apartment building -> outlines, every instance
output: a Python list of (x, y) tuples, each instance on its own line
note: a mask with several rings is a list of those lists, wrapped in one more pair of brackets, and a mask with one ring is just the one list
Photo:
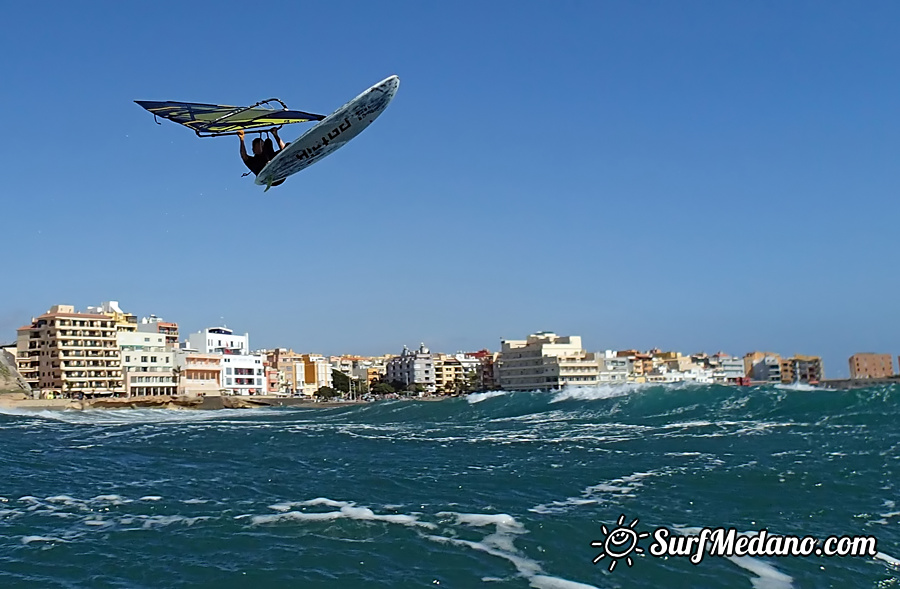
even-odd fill
[(226, 395), (261, 395), (266, 393), (268, 387), (265, 372), (265, 356), (251, 353), (249, 347), (249, 334), (235, 335), (231, 329), (224, 327), (211, 327), (189, 335), (188, 342), (189, 348), (203, 354), (221, 354), (221, 387)]
[(527, 336), (527, 340), (502, 340), (498, 361), (499, 386), (505, 390), (548, 390), (557, 389), (567, 385), (597, 385), (599, 372), (597, 359), (582, 348), (581, 336), (560, 336), (551, 332), (541, 332)]
[[(745, 376), (751, 377), (755, 380), (759, 380), (754, 375), (754, 366), (766, 358), (774, 358), (780, 365), (781, 358), (779, 354), (771, 352), (754, 351), (744, 355), (743, 359)], [(780, 367), (779, 369), (779, 382), (780, 380)]]
[(647, 375), (653, 372), (654, 366), (654, 357), (653, 352), (645, 353), (632, 349), (627, 350), (621, 350), (616, 352), (618, 358), (624, 358), (628, 361), (629, 371), (628, 381), (639, 383), (647, 382)]
[(224, 356), (220, 354), (205, 354), (198, 351), (184, 348), (180, 348), (173, 351), (175, 367), (174, 371), (178, 394), (192, 396), (216, 396), (221, 395), (225, 392), (222, 379), (222, 360)]
[(163, 319), (151, 314), (149, 317), (145, 317), (141, 319), (137, 326), (138, 331), (150, 333), (158, 333), (164, 335), (166, 339), (166, 345), (173, 349), (177, 348), (179, 343), (179, 327), (177, 323), (164, 321)]
[(275, 368), (278, 372), (278, 390), (283, 393), (292, 394), (302, 392), (305, 381), (305, 363), (303, 359), (303, 355), (295, 352), (291, 349), (281, 348), (268, 350), (266, 354), (266, 362), (268, 366)]
[(31, 324), (17, 329), (16, 362), (17, 370), (33, 390), (56, 393), (66, 396), (124, 394), (124, 388), (121, 369), (120, 351), (116, 339), (116, 320), (104, 314), (75, 312), (74, 307), (69, 305), (55, 305), (46, 313), (32, 320)]
[(132, 332), (137, 331), (137, 319), (134, 314), (123, 312), (119, 306), (118, 301), (106, 301), (95, 307), (90, 306), (86, 308), (86, 313), (106, 315), (114, 320), (117, 332)]
[(849, 358), (850, 378), (855, 379), (886, 378), (894, 375), (893, 366), (893, 361), (890, 354), (858, 353)]
[(746, 380), (744, 362), (742, 358), (729, 356), (724, 354), (716, 354), (711, 358), (710, 367), (713, 371), (713, 381), (718, 383), (729, 384), (745, 384)]
[(224, 327), (210, 327), (199, 332), (190, 334), (188, 338), (188, 348), (206, 354), (233, 354), (246, 355), (250, 353), (249, 344), (249, 334), (235, 335), (231, 329)]
[(478, 372), (478, 386), (479, 390), (491, 390), (499, 388), (499, 381), (497, 373), (497, 360), (500, 355), (496, 352), (492, 352), (486, 349), (483, 349), (478, 351), (466, 353), (466, 356), (476, 359), (479, 363), (476, 369)]
[(405, 387), (412, 385), (422, 385), (428, 393), (436, 392), (436, 385), (434, 363), (434, 359), (429, 349), (422, 343), (418, 350), (412, 351), (405, 346), (400, 356), (392, 357), (386, 364), (385, 378), (387, 382), (399, 383)]
[(120, 351), (122, 370), (126, 396), (140, 396), (173, 395), (177, 394), (174, 370), (175, 363), (173, 350), (166, 345), (166, 338), (163, 334), (132, 331), (118, 331), (116, 337)]
[(299, 390), (306, 396), (313, 396), (320, 388), (325, 387), (333, 388), (333, 382), (332, 367), (327, 358), (320, 354), (304, 354), (301, 356), (304, 366), (303, 388)]
[[(783, 379), (782, 370), (782, 359), (777, 355), (767, 355), (755, 360), (751, 365), (750, 376), (753, 381), (772, 383), (781, 383)], [(745, 355), (744, 362), (746, 366), (747, 360)]]
[(781, 383), (786, 384), (794, 382), (800, 382), (816, 385), (824, 379), (824, 372), (821, 358), (816, 356), (795, 355), (794, 357), (781, 359)]
[(449, 394), (459, 392), (466, 388), (468, 381), (468, 372), (460, 359), (455, 356), (444, 354), (434, 354), (434, 367), (435, 389), (438, 393)]
[(616, 351), (612, 350), (606, 350), (602, 352), (596, 352), (594, 355), (598, 362), (598, 384), (617, 384), (626, 383), (629, 377), (631, 362), (628, 357), (620, 357)]

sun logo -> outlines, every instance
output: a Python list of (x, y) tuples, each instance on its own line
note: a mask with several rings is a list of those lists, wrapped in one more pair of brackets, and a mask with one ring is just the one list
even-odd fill
[(630, 553), (635, 552), (641, 554), (645, 551), (638, 544), (639, 539), (651, 536), (649, 532), (638, 533), (634, 529), (639, 520), (635, 518), (628, 526), (624, 525), (626, 516), (622, 513), (617, 521), (617, 526), (610, 531), (602, 524), (601, 529), (606, 536), (604, 540), (591, 541), (591, 546), (600, 547), (604, 550), (591, 561), (596, 564), (605, 557), (609, 556), (611, 560), (608, 571), (612, 572), (620, 559), (624, 559), (629, 567), (634, 566)]

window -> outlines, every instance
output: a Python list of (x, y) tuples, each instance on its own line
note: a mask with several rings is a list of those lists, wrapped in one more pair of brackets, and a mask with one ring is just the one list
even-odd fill
[(226, 370), (226, 374), (231, 375), (232, 373), (232, 369), (231, 367), (227, 367)]
[(157, 357), (155, 356), (151, 356), (151, 362), (156, 363), (157, 361)]
[(126, 356), (125, 359), (126, 362), (130, 362), (131, 361), (130, 356)]
[(149, 342), (150, 340), (150, 338), (149, 337), (145, 337), (144, 340), (144, 342)]
[(148, 357), (146, 356), (141, 356), (141, 362), (146, 362), (148, 361)]

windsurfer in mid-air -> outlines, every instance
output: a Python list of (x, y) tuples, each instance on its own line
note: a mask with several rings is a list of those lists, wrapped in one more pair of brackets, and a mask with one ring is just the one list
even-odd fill
[[(252, 146), (253, 156), (249, 156), (245, 148), (244, 139), (245, 134), (243, 130), (236, 131), (240, 141), (240, 154), (243, 161), (250, 171), (257, 175), (263, 170), (267, 163), (273, 159), (277, 153), (274, 149), (272, 139), (268, 138), (264, 141), (260, 138), (255, 138), (252, 142)], [(269, 131), (278, 143), (279, 147), (279, 151), (285, 148), (286, 144), (282, 141), (278, 134), (277, 128), (273, 128)], [(284, 179), (272, 183), (272, 187), (283, 183)]]

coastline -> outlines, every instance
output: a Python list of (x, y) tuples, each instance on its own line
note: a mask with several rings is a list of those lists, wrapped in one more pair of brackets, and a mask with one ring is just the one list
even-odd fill
[(30, 399), (23, 393), (0, 393), (0, 409), (35, 411), (52, 411), (108, 409), (165, 409), (186, 410), (249, 409), (256, 408), (279, 407), (333, 408), (354, 405), (367, 404), (369, 401), (319, 401), (297, 397), (261, 396), (206, 396), (202, 397), (172, 396), (156, 396), (123, 398), (69, 399)]

